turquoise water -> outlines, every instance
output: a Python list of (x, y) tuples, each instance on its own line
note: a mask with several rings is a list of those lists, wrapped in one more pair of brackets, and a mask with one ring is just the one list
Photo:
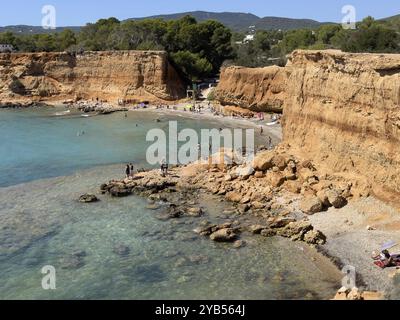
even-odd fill
[[(156, 218), (158, 212), (146, 208), (147, 200), (135, 196), (119, 199), (99, 195), (101, 202), (89, 205), (81, 204), (76, 199), (83, 193), (98, 193), (99, 184), (113, 178), (123, 176), (123, 163), (130, 161), (145, 165), (144, 154), (148, 144), (144, 140), (147, 130), (156, 126), (163, 127), (172, 116), (161, 116), (162, 122), (157, 124), (153, 113), (129, 113), (128, 118), (121, 114), (88, 118), (82, 118), (79, 114), (56, 117), (54, 109), (0, 111), (0, 133), (2, 137), (0, 167), (0, 299), (295, 299), (330, 298), (334, 293), (338, 284), (325, 274), (305, 255), (303, 246), (280, 238), (267, 239), (243, 235), (248, 244), (238, 251), (228, 244), (216, 244), (205, 238), (197, 237), (193, 231), (201, 221), (196, 217), (163, 222)], [(205, 219), (217, 222), (224, 222), (222, 214), (230, 206), (204, 194), (198, 199), (207, 212)], [(46, 264), (56, 267), (56, 290), (44, 291), (41, 286), (42, 275), (40, 271)], [(76, 251), (84, 251), (83, 265), (76, 269), (63, 269), (63, 260)], [(219, 127), (221, 123), (180, 119), (180, 126), (197, 129)], [(130, 248), (129, 255), (120, 256), (113, 252), (114, 246), (122, 244)], [(78, 137), (76, 133), (83, 131), (85, 135)]]
[[(125, 113), (117, 113), (110, 115), (85, 118), (78, 113), (72, 113), (61, 116), (55, 116), (64, 112), (64, 108), (38, 108), (26, 110), (3, 110), (0, 114), (0, 131), (1, 137), (0, 152), (1, 156), (0, 167), (0, 187), (26, 182), (42, 178), (54, 177), (72, 173), (76, 170), (89, 168), (94, 166), (135, 161), (136, 164), (146, 164), (146, 151), (151, 143), (146, 141), (146, 135), (149, 130), (155, 128), (160, 128), (168, 132), (168, 121), (177, 119), (173, 116), (161, 115), (150, 112), (128, 112), (128, 118), (125, 118)], [(222, 125), (217, 122), (179, 118), (179, 130), (183, 128), (204, 129), (218, 128)], [(155, 123), (155, 119), (159, 119), (163, 122)]]

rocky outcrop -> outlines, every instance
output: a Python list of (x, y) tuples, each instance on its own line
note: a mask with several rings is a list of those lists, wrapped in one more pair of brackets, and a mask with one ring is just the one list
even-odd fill
[(355, 287), (351, 289), (345, 288), (347, 287), (343, 287), (341, 288), (340, 288), (335, 296), (332, 300), (349, 300), (353, 301), (358, 300), (384, 300), (385, 296), (383, 292), (363, 291)]
[[(292, 53), (285, 68), (271, 67), (254, 69), (234, 67), (227, 68), (222, 71), (220, 83), (216, 91), (216, 97), (222, 104), (227, 103), (255, 110), (271, 111), (283, 110), (283, 141), (286, 148), (293, 154), (303, 159), (312, 159), (321, 174), (334, 174), (350, 181), (355, 195), (366, 196), (372, 191), (380, 198), (392, 200), (400, 191), (400, 55), (394, 54), (359, 54), (345, 53), (336, 50), (314, 51), (299, 50)], [(342, 207), (346, 200), (331, 192), (322, 199), (329, 202), (336, 207)], [(264, 161), (265, 169), (256, 164), (257, 168), (264, 170), (271, 166), (271, 161)], [(296, 190), (297, 186), (290, 185)]]
[(120, 99), (139, 102), (143, 101), (176, 100), (185, 95), (185, 85), (175, 70), (169, 62), (165, 52), (151, 51), (112, 51), (108, 52), (88, 52), (77, 55), (65, 53), (37, 53), (15, 54), (0, 54), (0, 102), (15, 102), (27, 100), (48, 101), (67, 99), (100, 99), (115, 103)]
[(273, 66), (271, 67), (259, 68), (230, 67), (222, 69), (220, 82), (215, 91), (215, 99), (219, 101), (224, 105), (235, 105), (240, 107), (247, 108), (253, 111), (266, 111), (281, 112), (283, 105), (286, 100), (286, 83), (288, 76), (288, 69)]
[[(370, 186), (377, 195), (388, 196), (393, 192), (400, 193), (400, 108), (400, 55), (380, 54), (353, 54), (330, 50), (332, 51), (295, 51), (290, 58), (288, 66), (291, 70), (286, 89), (286, 100), (284, 105), (283, 134), (285, 143), (289, 144), (292, 151), (303, 158), (312, 159), (321, 171), (332, 173), (346, 177), (355, 184), (359, 183), (365, 185), (359, 191), (364, 194), (366, 186)], [(343, 199), (335, 199), (331, 194), (330, 199), (334, 205), (339, 207), (343, 205)]]

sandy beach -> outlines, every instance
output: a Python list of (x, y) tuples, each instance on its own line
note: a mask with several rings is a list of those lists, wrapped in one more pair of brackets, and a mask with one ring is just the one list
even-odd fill
[[(263, 135), (267, 137), (270, 136), (274, 145), (280, 143), (282, 139), (282, 129), (280, 124), (268, 125), (267, 124), (272, 122), (271, 118), (272, 114), (264, 114), (266, 119), (262, 120), (255, 118), (236, 117), (219, 115), (215, 115), (208, 106), (207, 103), (196, 104), (204, 107), (200, 113), (187, 111), (184, 110), (188, 103), (182, 103), (175, 105), (176, 109), (173, 109), (174, 105), (170, 106), (169, 109), (165, 108), (158, 108), (155, 106), (151, 106), (145, 109), (138, 109), (130, 108), (129, 112), (155, 112), (161, 115), (177, 115), (177, 117), (183, 117), (191, 119), (196, 119), (215, 120), (221, 122), (221, 124), (227, 124), (231, 127), (246, 128), (254, 128), (257, 134), (261, 134), (261, 126), (263, 129)], [(210, 107), (213, 107), (212, 103)]]

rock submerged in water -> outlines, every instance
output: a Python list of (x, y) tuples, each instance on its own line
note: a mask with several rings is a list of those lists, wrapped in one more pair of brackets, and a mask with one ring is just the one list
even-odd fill
[(85, 194), (79, 197), (79, 202), (84, 203), (91, 203), (98, 202), (99, 200), (95, 195), (89, 194)]
[(246, 246), (246, 242), (242, 240), (236, 240), (233, 244), (233, 246), (235, 249), (239, 249), (245, 246)]
[(122, 187), (114, 186), (109, 191), (110, 195), (114, 197), (124, 197), (128, 196), (132, 194), (132, 189), (126, 187)]
[(237, 236), (233, 228), (224, 228), (226, 229), (221, 229), (215, 232), (210, 235), (210, 239), (216, 242), (231, 242), (235, 240)]
[(72, 270), (74, 269), (78, 269), (84, 266), (85, 265), (84, 260), (85, 255), (86, 257), (86, 252), (84, 251), (77, 251), (65, 257), (60, 261), (61, 267), (63, 269), (68, 269)]
[(266, 229), (268, 227), (261, 225), (252, 225), (249, 227), (249, 231), (254, 234), (261, 234), (262, 230)]
[(127, 246), (123, 244), (118, 244), (113, 247), (113, 252), (118, 255), (122, 257), (124, 257), (130, 254), (130, 248)]

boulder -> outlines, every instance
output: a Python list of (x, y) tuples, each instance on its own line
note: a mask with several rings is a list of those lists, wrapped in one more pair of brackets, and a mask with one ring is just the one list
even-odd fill
[(118, 244), (113, 247), (113, 252), (118, 255), (122, 257), (129, 255), (130, 251), (130, 248), (127, 246), (123, 244)]
[(158, 204), (152, 203), (154, 204), (150, 204), (146, 205), (146, 209), (151, 210), (155, 210), (153, 211), (160, 209), (160, 206)]
[(264, 177), (265, 176), (263, 172), (261, 171), (257, 171), (254, 175), (255, 178), (259, 179)]
[(171, 218), (179, 218), (184, 215), (184, 212), (179, 208), (173, 206), (169, 208), (166, 213), (167, 213), (168, 217)]
[(236, 249), (238, 249), (244, 247), (246, 244), (246, 242), (242, 240), (237, 240), (233, 243), (233, 247)]
[(285, 169), (287, 165), (287, 163), (285, 157), (281, 155), (275, 155), (272, 160), (272, 165), (278, 167), (281, 171)]
[(240, 203), (242, 204), (246, 204), (250, 203), (251, 200), (249, 196), (245, 196), (241, 199)]
[(251, 208), (249, 204), (242, 204), (238, 206), (238, 209), (241, 214), (248, 212)]
[(294, 219), (278, 217), (276, 218), (271, 218), (267, 220), (268, 222), (269, 227), (273, 229), (282, 228), (286, 227), (289, 223), (292, 223), (297, 221)]
[(384, 300), (385, 296), (386, 295), (382, 292), (364, 291), (362, 294), (362, 299), (365, 300)]
[(248, 178), (256, 172), (252, 166), (247, 166), (245, 167), (241, 167), (237, 168), (236, 172), (239, 177), (244, 178)]
[(260, 234), (263, 229), (266, 229), (266, 226), (260, 225), (252, 225), (250, 226), (249, 227), (249, 231), (254, 234)]
[(315, 168), (312, 162), (310, 161), (312, 160), (306, 160), (300, 163), (300, 167), (305, 168), (312, 170), (315, 170)]
[(82, 256), (73, 255), (73, 254), (66, 257), (60, 261), (62, 270), (63, 269), (78, 269), (84, 266), (84, 264), (85, 264)]
[(201, 217), (199, 216), (203, 215), (203, 210), (200, 208), (196, 207), (192, 207), (187, 210), (186, 215), (192, 217)]
[(205, 225), (207, 226), (202, 226), (198, 228), (194, 229), (194, 232), (202, 236), (209, 236), (218, 229), (216, 225)]
[(95, 195), (89, 194), (85, 194), (79, 197), (79, 202), (84, 203), (91, 203), (99, 201), (99, 200)]
[(286, 180), (296, 180), (297, 178), (297, 177), (294, 171), (293, 172), (290, 168), (286, 168), (283, 172), (283, 174)]
[(233, 179), (232, 175), (229, 174), (224, 177), (224, 181), (228, 182), (233, 180)]
[(313, 244), (322, 245), (326, 243), (326, 237), (323, 233), (318, 230), (309, 230), (304, 236), (304, 241), (309, 244)]
[(237, 202), (239, 203), (241, 201), (242, 197), (243, 196), (239, 193), (234, 191), (227, 193), (225, 197), (226, 197), (226, 199), (232, 202)]
[(273, 167), (273, 163), (272, 163), (274, 155), (274, 152), (272, 151), (264, 151), (266, 152), (262, 152), (255, 156), (254, 160), (253, 161), (253, 168), (257, 171), (265, 171), (270, 169)]
[(283, 188), (288, 191), (297, 194), (299, 194), (301, 190), (301, 183), (297, 181), (289, 180), (287, 181), (285, 181), (284, 185), (283, 183)]
[(347, 296), (347, 300), (363, 300), (362, 295), (358, 288), (354, 288), (352, 289), (351, 289)]
[(347, 296), (350, 291), (350, 289), (348, 289), (345, 287), (341, 287), (337, 292), (334, 298), (332, 299), (335, 300), (347, 300)]
[(308, 196), (301, 201), (300, 209), (305, 213), (311, 215), (322, 211), (323, 210), (323, 206), (321, 200), (316, 196)]
[(347, 201), (337, 190), (333, 190), (333, 189), (326, 192), (326, 195), (330, 204), (334, 207), (336, 208), (340, 208), (344, 207), (347, 203)]
[(278, 230), (278, 234), (284, 237), (290, 238), (294, 237), (298, 240), (302, 240), (303, 239), (303, 235), (307, 233), (308, 231), (313, 230), (313, 226), (307, 221), (303, 220), (299, 220), (301, 221), (292, 222), (282, 229)]
[(109, 191), (111, 195), (111, 196), (116, 197), (125, 197), (130, 195), (131, 193), (132, 195), (132, 190), (129, 188), (124, 187), (114, 186)]
[(283, 174), (280, 172), (273, 172), (269, 171), (266, 175), (266, 178), (269, 184), (273, 187), (279, 187), (285, 182), (285, 178)]
[(330, 207), (331, 205), (328, 198), (327, 194), (327, 190), (323, 190), (325, 189), (318, 191), (316, 195), (320, 200), (324, 207)]
[(299, 179), (304, 182), (308, 181), (311, 178), (316, 177), (316, 175), (313, 171), (308, 168), (301, 168), (297, 173)]
[(266, 205), (265, 204), (258, 201), (255, 201), (251, 203), (251, 206), (255, 209), (262, 209), (266, 207)]
[(236, 238), (236, 234), (232, 228), (224, 228), (226, 229), (221, 229), (215, 232), (210, 235), (210, 239), (217, 242), (231, 242), (235, 240)]
[(267, 237), (272, 237), (276, 235), (278, 233), (274, 230), (269, 228), (265, 228), (267, 229), (263, 229), (260, 234), (262, 235), (260, 236)]

